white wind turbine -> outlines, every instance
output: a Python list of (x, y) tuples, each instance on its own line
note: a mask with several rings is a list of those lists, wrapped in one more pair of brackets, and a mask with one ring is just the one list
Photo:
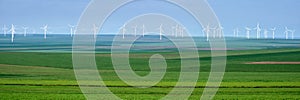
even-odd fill
[(294, 39), (294, 34), (295, 30), (290, 30), (290, 31), (292, 35), (292, 39)]
[(177, 28), (173, 26), (171, 27), (172, 29), (172, 36), (175, 36), (175, 33), (176, 29), (174, 28)]
[(236, 32), (237, 37), (239, 37), (239, 31), (240, 33), (239, 28), (237, 28), (236, 30), (237, 34)]
[(8, 27), (7, 29), (6, 25), (4, 25), (2, 29), (5, 37), (7, 33), (7, 31)]
[(72, 37), (75, 32), (74, 27), (75, 29), (75, 26), (68, 24), (68, 25), (70, 28), (70, 36)]
[(235, 37), (239, 37), (239, 32), (240, 32), (238, 27), (237, 29), (236, 27), (235, 32)]
[(182, 30), (180, 25), (178, 25), (177, 30), (177, 36), (181, 36), (182, 32), (181, 30)]
[(267, 39), (268, 37), (268, 30), (266, 29), (264, 29), (264, 38)]
[(233, 29), (233, 35), (234, 33), (233, 37), (236, 37), (236, 29)]
[(134, 30), (134, 35), (136, 38), (137, 34), (137, 24), (134, 28), (133, 26)]
[(160, 31), (159, 36), (160, 34), (160, 40), (162, 40), (162, 35), (164, 31), (163, 28), (163, 24), (161, 24), (159, 29)]
[(47, 37), (47, 33), (48, 29), (47, 31), (48, 25), (44, 25), (46, 26), (40, 28), (43, 30), (44, 30), (44, 39), (48, 38)]
[(181, 29), (181, 37), (184, 37), (184, 33), (186, 30), (185, 26), (184, 28), (183, 26)]
[(205, 37), (206, 35), (206, 29), (205, 31), (206, 27), (202, 27), (202, 34), (203, 32), (202, 36)]
[(178, 36), (179, 25), (177, 24), (175, 28), (175, 37), (179, 37)]
[(286, 26), (285, 29), (285, 33), (284, 31), (286, 39), (288, 39), (289, 31), (290, 31)]
[(122, 38), (124, 39), (125, 38), (126, 28), (126, 24), (125, 24), (120, 28), (120, 32), (122, 32)]
[(22, 27), (24, 30), (24, 37), (26, 37), (28, 27)]
[(218, 37), (221, 38), (222, 38), (223, 33), (223, 29), (224, 29), (221, 25), (220, 23), (217, 29)]
[(184, 27), (180, 27), (180, 30), (179, 31), (182, 38), (184, 37), (184, 33), (186, 32), (186, 28)]
[(184, 27), (180, 26), (179, 25), (177, 30), (180, 36), (183, 37)]
[(8, 31), (11, 32), (11, 42), (14, 42), (14, 40), (15, 28), (13, 24), (11, 25), (11, 29)]
[(206, 34), (206, 41), (209, 41), (209, 37), (210, 29), (210, 25), (209, 24), (205, 27), (204, 27), (202, 31)]
[(245, 27), (246, 31), (246, 35), (247, 39), (250, 39), (250, 34), (251, 28), (247, 27)]
[(270, 29), (272, 32), (272, 38), (275, 39), (275, 33), (276, 27)]
[(142, 34), (144, 38), (145, 32), (145, 25), (143, 23), (142, 30)]
[(261, 30), (259, 22), (256, 27), (257, 28), (253, 28), (257, 31), (257, 39), (261, 38), (260, 37)]
[(216, 28), (210, 28), (211, 31), (212, 29), (212, 33), (214, 34), (212, 34), (214, 39), (216, 36)]
[(96, 25), (97, 24), (93, 24), (93, 29), (94, 39), (98, 38), (97, 37), (97, 33), (99, 29)]

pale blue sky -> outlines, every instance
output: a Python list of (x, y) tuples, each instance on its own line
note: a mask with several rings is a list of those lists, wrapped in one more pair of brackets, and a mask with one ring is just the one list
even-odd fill
[[(261, 23), (263, 28), (279, 27), (278, 33), (283, 34), (283, 28), (286, 26), (292, 29), (295, 29), (298, 37), (300, 37), (299, 32), (300, 34), (300, 15), (299, 11), (300, 7), (300, 3), (299, 0), (207, 0), (213, 9), (220, 20), (221, 24), (224, 26), (224, 30), (226, 35), (232, 35), (232, 30), (236, 27), (240, 27), (242, 32), (245, 26), (254, 27), (258, 21)], [(0, 26), (14, 24), (19, 28), (24, 25), (29, 27), (34, 28), (39, 32), (39, 28), (44, 24), (48, 24), (50, 28), (49, 30), (56, 33), (65, 33), (69, 31), (67, 24), (76, 24), (82, 12), (88, 4), (90, 0), (0, 0)], [(177, 11), (172, 13), (178, 13)]]

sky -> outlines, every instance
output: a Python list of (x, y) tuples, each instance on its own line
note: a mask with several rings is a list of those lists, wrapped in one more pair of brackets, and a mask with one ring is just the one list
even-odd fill
[[(299, 8), (300, 10), (300, 4), (299, 0), (207, 0), (209, 4), (219, 19), (224, 28), (225, 35), (229, 36), (233, 35), (233, 28), (240, 28), (241, 33), (245, 33), (245, 26), (249, 27), (254, 28), (258, 22), (260, 23), (263, 29), (269, 29), (273, 27), (277, 27), (278, 34), (283, 37), (284, 27), (296, 30), (296, 37), (300, 37), (300, 17)], [(41, 33), (40, 27), (46, 24), (49, 26), (49, 31), (53, 33), (65, 33), (69, 32), (68, 24), (76, 25), (82, 13), (89, 4), (90, 0), (0, 0), (0, 26), (7, 25), (15, 24), (18, 31), (22, 31), (22, 26), (30, 27), (30, 30), (34, 30)], [(126, 14), (129, 12), (133, 12), (125, 9), (122, 14)], [(119, 20), (125, 20), (121, 17), (115, 18)], [(168, 12), (171, 13), (176, 14), (179, 12)], [(140, 8), (135, 11), (142, 11)], [(191, 32), (191, 34), (196, 35), (196, 33)]]

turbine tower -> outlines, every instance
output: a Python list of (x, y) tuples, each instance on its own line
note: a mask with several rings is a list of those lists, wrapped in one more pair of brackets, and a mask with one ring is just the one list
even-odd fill
[(214, 39), (216, 36), (216, 28), (209, 28), (211, 29), (213, 34), (212, 33)]
[(75, 32), (74, 27), (75, 29), (75, 26), (68, 24), (68, 25), (70, 28), (70, 36), (72, 37)]
[(268, 30), (266, 28), (264, 31), (264, 38), (267, 39), (268, 37)]
[(183, 35), (184, 29), (184, 27), (180, 26), (178, 26), (178, 28), (179, 34), (182, 38), (184, 34)]
[(209, 41), (209, 35), (210, 29), (210, 25), (208, 24), (207, 26), (202, 29), (204, 30), (202, 30), (205, 35), (206, 33), (206, 41)]
[(272, 38), (275, 39), (275, 33), (276, 27), (270, 29), (272, 32)]
[(286, 39), (288, 39), (289, 31), (290, 31), (286, 26), (285, 29), (285, 33), (284, 31)]
[(44, 39), (48, 38), (47, 37), (47, 31), (48, 25), (44, 25), (46, 26), (40, 28), (43, 30), (44, 30)]
[(97, 37), (97, 33), (99, 29), (96, 25), (97, 24), (93, 24), (93, 29), (94, 39), (98, 38)]
[(236, 37), (236, 29), (233, 29), (233, 32), (234, 36), (232, 37)]
[(145, 32), (145, 25), (143, 23), (142, 30), (142, 34), (144, 38)]
[(260, 25), (258, 22), (256, 28), (254, 28), (257, 32), (257, 39), (261, 38), (260, 37), (261, 30)]
[(163, 24), (161, 24), (159, 29), (160, 31), (160, 35), (159, 33), (160, 37), (160, 40), (162, 40), (162, 35), (164, 31), (163, 30)]
[(13, 24), (12, 23), (11, 28), (9, 31), (11, 32), (11, 42), (14, 42), (14, 40), (15, 28)]
[(175, 28), (175, 37), (178, 37), (178, 32), (179, 28), (178, 30), (179, 26), (178, 23)]
[(126, 28), (126, 24), (125, 24), (120, 28), (120, 32), (122, 32), (122, 38), (124, 39), (125, 38)]
[(239, 32), (240, 32), (238, 27), (237, 29), (236, 27), (235, 32), (235, 37), (239, 37)]
[(171, 28), (171, 32), (172, 32), (171, 36), (175, 36), (175, 30), (174, 32), (175, 28), (173, 25)]
[(180, 24), (177, 28), (177, 31), (178, 35), (176, 36), (181, 36), (182, 32), (181, 29), (182, 31)]
[(290, 31), (292, 35), (292, 39), (294, 39), (294, 34), (295, 30), (292, 30)]
[(224, 29), (221, 25), (220, 23), (217, 29), (218, 37), (221, 38), (222, 38), (223, 33), (223, 29)]
[(246, 31), (246, 35), (247, 39), (250, 39), (250, 33), (251, 29), (249, 27), (245, 27)]
[(184, 33), (186, 29), (187, 28), (183, 27), (181, 29), (181, 37), (184, 37)]
[(7, 31), (8, 27), (7, 29), (6, 25), (4, 25), (2, 29), (5, 37), (7, 33)]
[(133, 26), (134, 30), (134, 35), (136, 38), (137, 34), (137, 24), (134, 28)]
[(22, 27), (24, 30), (24, 37), (26, 37), (28, 27)]

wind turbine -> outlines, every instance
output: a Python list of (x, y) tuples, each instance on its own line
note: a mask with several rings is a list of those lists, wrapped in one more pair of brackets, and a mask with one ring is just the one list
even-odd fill
[(264, 38), (267, 39), (268, 37), (268, 30), (266, 28), (264, 31)]
[(247, 27), (245, 27), (246, 31), (246, 35), (247, 39), (250, 39), (250, 34), (251, 28)]
[(72, 37), (75, 32), (74, 27), (75, 29), (75, 26), (68, 24), (68, 25), (70, 28), (70, 36)]
[(206, 41), (209, 41), (209, 37), (210, 29), (210, 25), (208, 24), (205, 28), (204, 27), (202, 31), (206, 34)]
[(239, 31), (240, 33), (239, 28), (237, 28), (233, 31), (235, 31), (234, 34), (235, 32), (235, 37), (239, 37)]
[(126, 24), (125, 24), (120, 28), (120, 32), (122, 32), (123, 38), (124, 39), (125, 38), (126, 28)]
[(213, 34), (213, 38), (217, 37), (216, 36), (216, 28), (209, 28), (212, 30)]
[(24, 37), (26, 37), (28, 27), (22, 27), (24, 30)]
[(236, 36), (236, 29), (233, 29), (233, 32), (235, 38)]
[(136, 38), (137, 32), (137, 24), (134, 28), (133, 26), (134, 30), (134, 35)]
[(183, 37), (184, 27), (180, 26), (178, 26), (178, 30), (177, 30), (180, 36)]
[(180, 24), (177, 28), (178, 37), (179, 35), (180, 37), (182, 33), (181, 29), (182, 31)]
[(177, 28), (173, 26), (171, 27), (172, 29), (172, 36), (175, 36), (175, 33), (176, 29), (174, 28)]
[(184, 33), (186, 29), (187, 28), (183, 27), (181, 29), (181, 37), (184, 37)]
[(48, 38), (47, 37), (47, 31), (48, 25), (44, 25), (46, 26), (40, 28), (43, 30), (44, 30), (44, 39)]
[(218, 37), (221, 38), (222, 38), (223, 33), (223, 29), (224, 29), (221, 25), (220, 23), (217, 29)]
[(294, 34), (295, 30), (290, 30), (290, 31), (292, 35), (292, 39), (294, 39)]
[(145, 32), (145, 25), (143, 23), (142, 30), (142, 34), (144, 38)]
[(93, 27), (94, 39), (98, 38), (97, 37), (97, 33), (99, 29), (96, 25), (97, 24), (93, 24)]
[(5, 37), (7, 33), (7, 31), (8, 27), (7, 29), (6, 25), (4, 25), (2, 29)]
[(275, 39), (275, 33), (276, 27), (270, 29), (272, 32), (272, 38)]
[(254, 28), (257, 32), (257, 39), (261, 38), (260, 37), (261, 29), (260, 28), (260, 24), (258, 22), (256, 28)]
[(178, 32), (179, 28), (178, 30), (179, 26), (178, 23), (175, 28), (175, 37), (178, 37)]
[(14, 40), (15, 28), (13, 24), (11, 25), (11, 29), (8, 31), (11, 32), (11, 42), (14, 42)]
[(159, 33), (160, 37), (160, 40), (162, 40), (162, 35), (164, 31), (163, 30), (163, 24), (161, 24), (159, 29), (160, 31), (160, 35)]
[(288, 39), (288, 35), (290, 30), (286, 27), (285, 28), (285, 33), (284, 31), (286, 38), (287, 39)]

